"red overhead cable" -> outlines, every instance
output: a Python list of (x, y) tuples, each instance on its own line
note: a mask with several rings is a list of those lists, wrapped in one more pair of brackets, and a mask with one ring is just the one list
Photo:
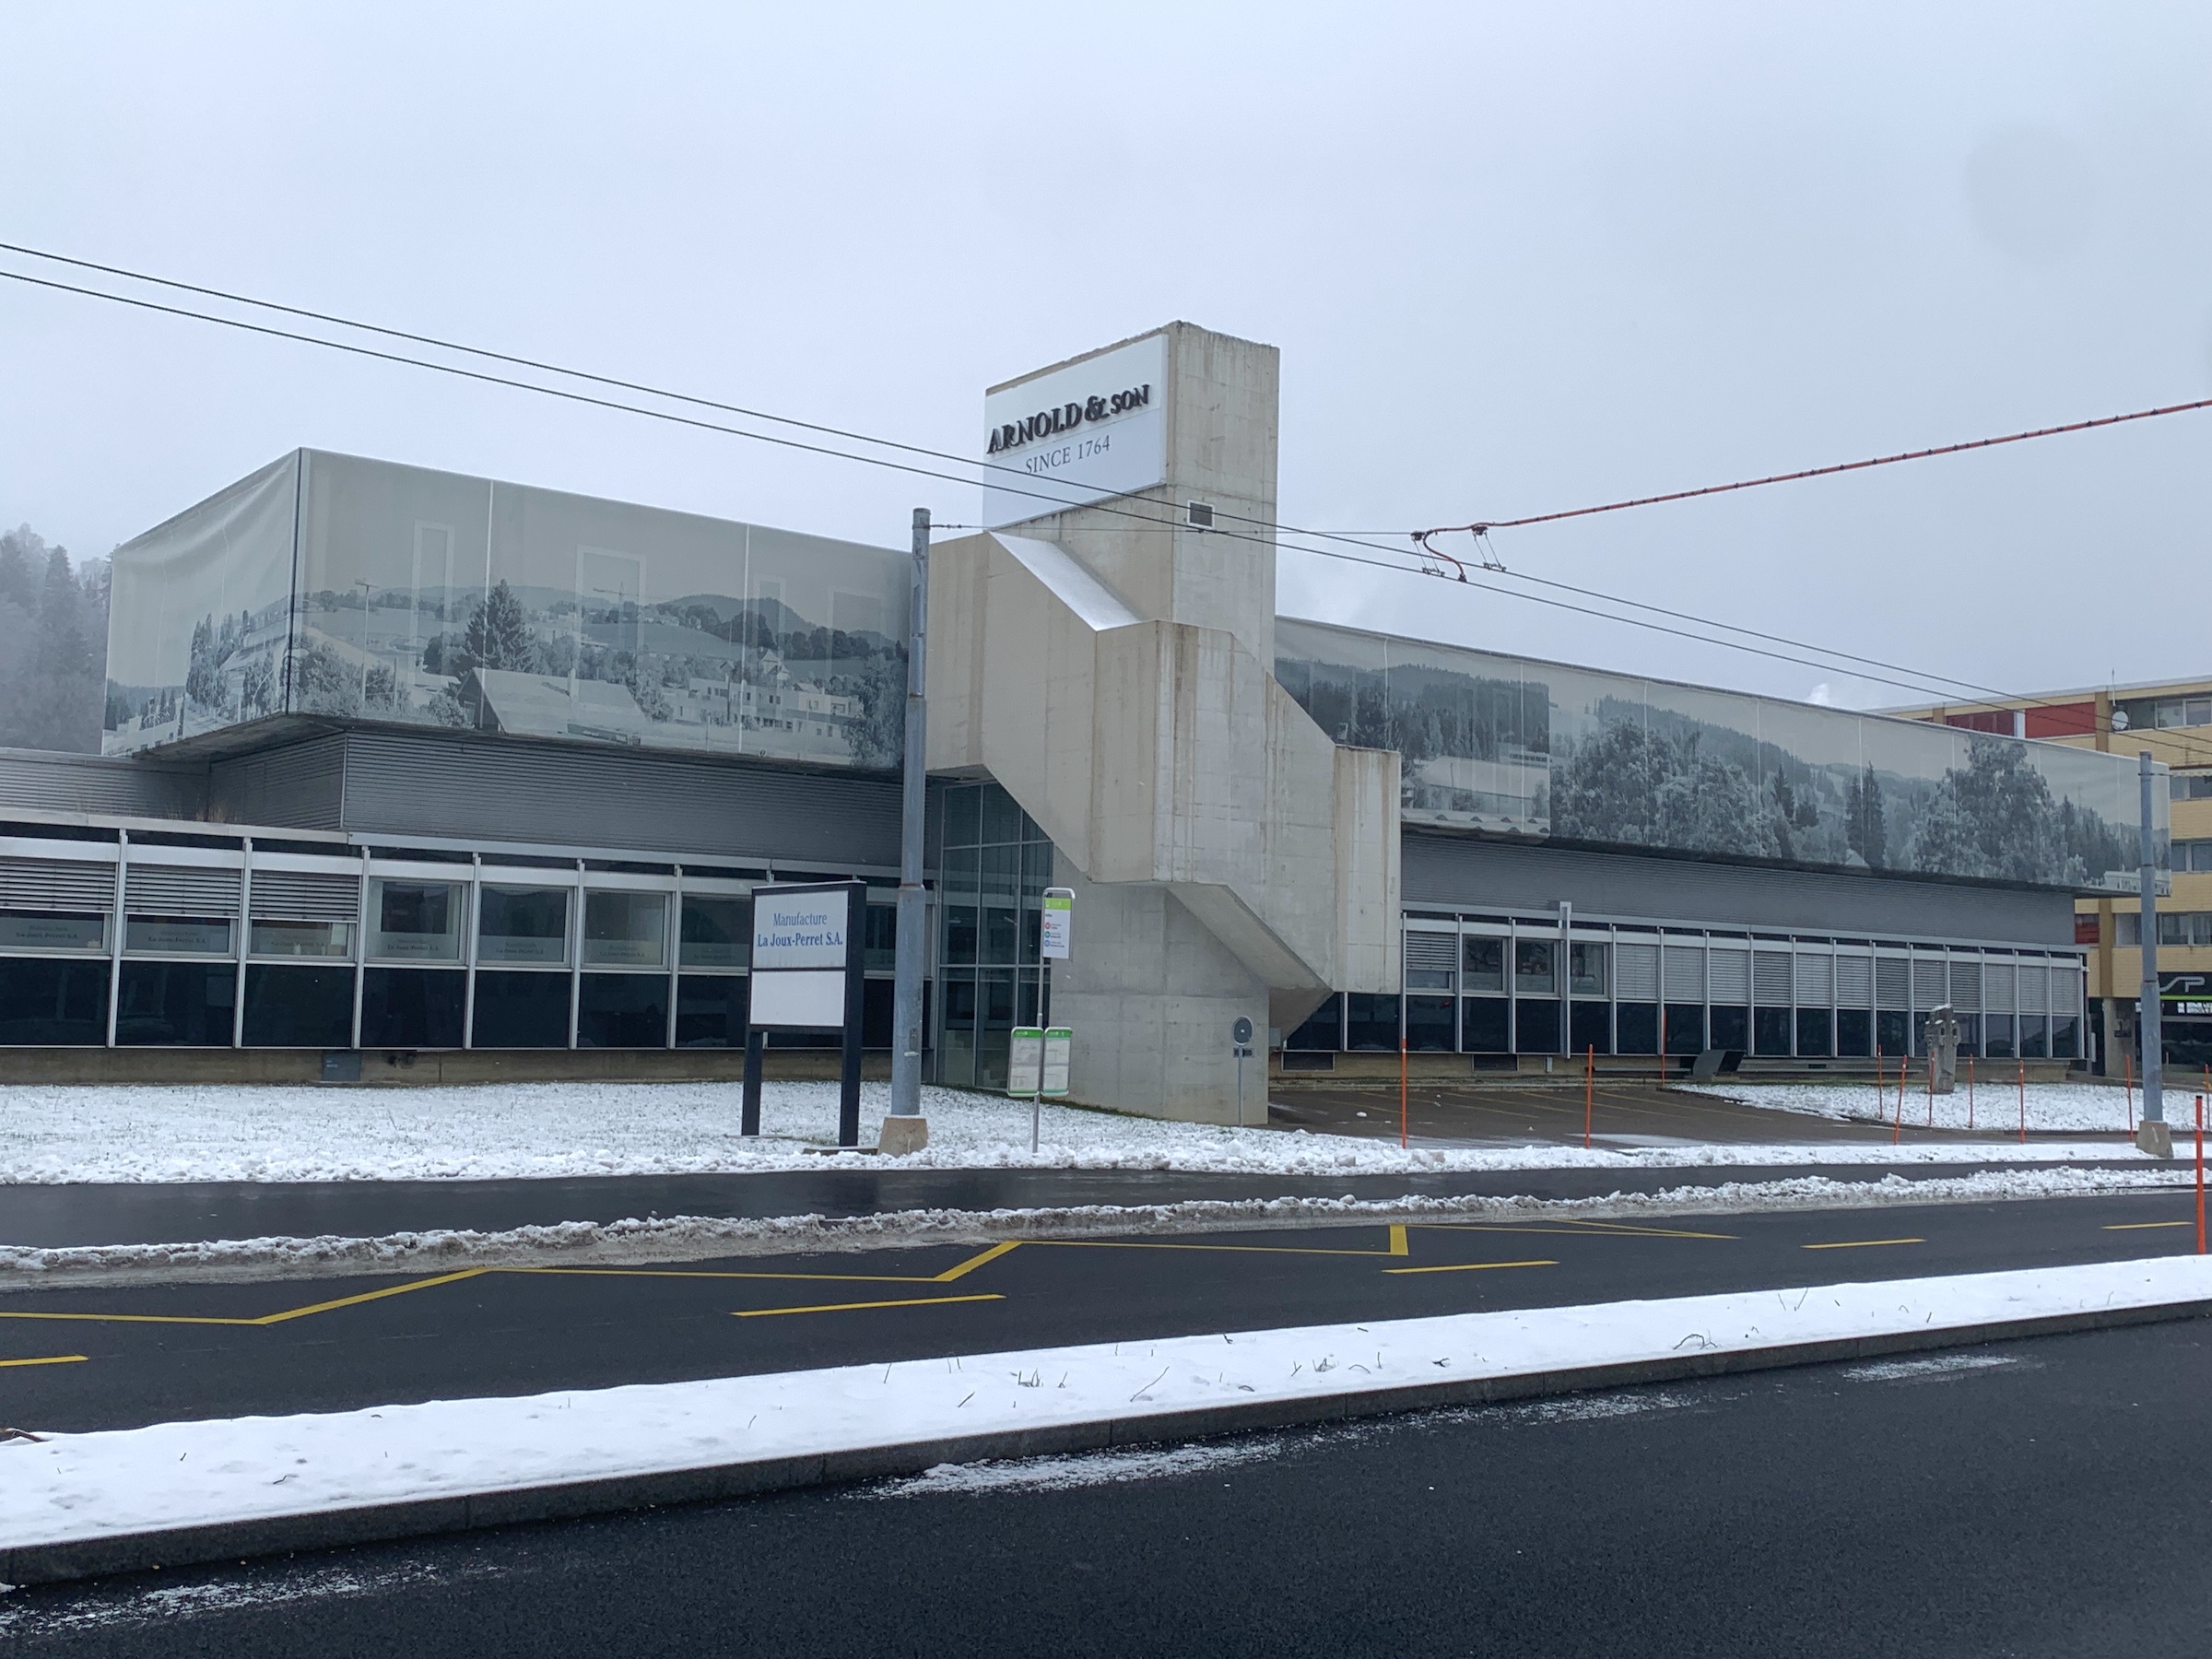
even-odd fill
[(1514, 528), (1731, 492), (1769, 485), (1830, 476), (1899, 463), (1962, 453), (2212, 407), (2212, 397), (1998, 436), (1727, 483), (1507, 520), (1491, 520), (1412, 532), (1412, 539), (1427, 550), (1430, 537), (1443, 534), (1465, 533), (1479, 535), (1492, 529)]

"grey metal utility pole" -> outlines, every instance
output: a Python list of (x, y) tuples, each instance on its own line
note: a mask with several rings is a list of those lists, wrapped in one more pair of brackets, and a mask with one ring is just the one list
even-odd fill
[(925, 507), (912, 512), (908, 683), (905, 709), (900, 883), (898, 892), (891, 1105), (878, 1145), (885, 1153), (906, 1153), (926, 1145), (927, 1130), (920, 1110), (926, 912), (924, 865), (926, 788), (925, 633), (931, 517)]
[(2140, 954), (2142, 968), (2138, 1023), (2144, 1124), (2163, 1124), (2161, 1061), (2162, 1052), (2156, 900), (2156, 855), (2154, 828), (2154, 761), (2149, 751), (2138, 753), (2141, 821), (2139, 847)]

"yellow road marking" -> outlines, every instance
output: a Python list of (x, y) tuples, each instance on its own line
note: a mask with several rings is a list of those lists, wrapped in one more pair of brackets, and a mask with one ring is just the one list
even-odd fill
[(79, 1362), (85, 1362), (88, 1357), (80, 1355), (64, 1355), (46, 1357), (0, 1359), (0, 1368), (34, 1366)]
[(1506, 1268), (1536, 1267), (1559, 1265), (1554, 1260), (1531, 1260), (1509, 1262), (1492, 1262), (1406, 1267), (1385, 1269), (1385, 1273), (1394, 1275), (1444, 1273)]
[(1406, 1226), (1403, 1224), (1393, 1224), (1389, 1230), (1389, 1243), (1388, 1253), (1394, 1256), (1406, 1256), (1410, 1254)]
[(0, 1310), (0, 1319), (104, 1323), (139, 1323), (247, 1327), (265, 1327), (317, 1313), (368, 1302), (477, 1277), (491, 1270), (487, 1268), (471, 1268), (256, 1317), (159, 1315)]
[(794, 1307), (735, 1311), (733, 1317), (748, 1318), (789, 1314), (811, 1314), (884, 1308), (897, 1308), (1005, 1300), (1004, 1296), (996, 1293), (972, 1293), (963, 1295)]
[(1018, 1248), (1021, 1241), (1010, 1241), (990, 1247), (935, 1275), (851, 1275), (829, 1273), (650, 1268), (601, 1268), (561, 1266), (527, 1267), (524, 1266), (489, 1269), (500, 1273), (588, 1277), (630, 1277), (841, 1283), (928, 1284), (951, 1282)]
[(1022, 1241), (1007, 1241), (994, 1245), (935, 1277), (930, 1282), (944, 1283), (954, 1282), (972, 1271), (1010, 1253), (1018, 1247)]
[(320, 1302), (264, 1316), (249, 1323), (261, 1325), (272, 1325), (319, 1313), (373, 1301), (478, 1277), (489, 1269), (478, 1267), (466, 1269)]
[(1918, 1244), (1927, 1241), (1922, 1238), (1898, 1238), (1889, 1239), (1866, 1240), (1802, 1244), (1801, 1248), (1808, 1250), (1822, 1250)]
[(2194, 1225), (2192, 1221), (2182, 1220), (2123, 1224), (2110, 1224), (2103, 1227), (2102, 1230), (2134, 1230), (2187, 1227)]

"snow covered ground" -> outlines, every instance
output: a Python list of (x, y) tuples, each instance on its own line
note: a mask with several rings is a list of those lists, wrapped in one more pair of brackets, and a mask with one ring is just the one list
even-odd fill
[[(16, 1086), (0, 1088), (0, 1182), (486, 1179), (819, 1169), (835, 1135), (835, 1084), (787, 1081), (766, 1086), (761, 1138), (740, 1137), (736, 1084), (631, 1084), (575, 1082), (384, 1089), (289, 1087)], [(1404, 1151), (1387, 1140), (1168, 1123), (1046, 1103), (1039, 1154), (1030, 1153), (1030, 1105), (999, 1097), (934, 1088), (924, 1091), (932, 1143), (910, 1167), (1111, 1169), (1320, 1175), (1500, 1169), (1919, 1163), (1994, 1159), (2042, 1162), (2129, 1155), (2114, 1145), (1952, 1146), (1663, 1144), (1625, 1147), (1417, 1145)], [(1849, 1088), (1785, 1085), (1757, 1089), (1758, 1102), (1815, 1112), (1831, 1097), (1835, 1116), (1853, 1102)], [(863, 1087), (862, 1144), (873, 1147), (888, 1096), (886, 1085)], [(2100, 1106), (2074, 1127), (2118, 1129), (2117, 1108), (2094, 1089)], [(1873, 1116), (1870, 1085), (1855, 1103)], [(1749, 1099), (1755, 1091), (1736, 1085), (1721, 1092)]]
[[(2078, 1082), (2027, 1085), (2024, 1091), (2011, 1079), (1976, 1078), (1971, 1090), (1963, 1067), (1957, 1090), (1949, 1097), (1929, 1097), (1917, 1073), (1905, 1086), (1901, 1105), (1902, 1124), (1908, 1128), (1972, 1129), (1983, 1134), (2018, 1131), (2024, 1097), (2026, 1127), (2031, 1131), (2129, 1134), (2141, 1113), (2141, 1093), (2118, 1084)], [(1683, 1088), (1757, 1106), (1851, 1122), (1895, 1122), (1900, 1111), (1899, 1088), (1894, 1075), (1879, 1092), (1873, 1082), (1739, 1082)], [(2184, 1070), (2166, 1079), (2165, 1117), (2175, 1128), (2178, 1152), (2182, 1131), (2194, 1125), (2194, 1096), (2205, 1090), (2202, 1081)]]
[(922, 1467), (979, 1436), (1114, 1424), (1114, 1439), (1135, 1439), (1148, 1418), (1207, 1408), (1316, 1406), (1444, 1380), (1488, 1380), (1846, 1339), (1919, 1335), (2100, 1309), (2158, 1306), (2212, 1299), (2212, 1259), (2183, 1255), (2144, 1261), (1065, 1347), (524, 1397), (455, 1400), (322, 1415), (204, 1420), (0, 1442), (0, 1549), (624, 1477), (912, 1446)]

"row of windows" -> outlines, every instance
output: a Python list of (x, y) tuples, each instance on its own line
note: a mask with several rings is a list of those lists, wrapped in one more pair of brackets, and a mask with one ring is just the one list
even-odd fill
[[(1818, 1007), (1765, 1007), (1439, 995), (1333, 995), (1285, 1041), (1289, 1053), (1395, 1052), (1514, 1054), (1695, 1055), (1713, 1048), (1779, 1057), (1867, 1057), (1924, 1053), (1928, 1012)], [(2077, 1015), (1968, 1014), (1959, 1015), (1962, 1054), (1980, 1057), (2079, 1057), (2082, 1027)]]
[(2173, 840), (2170, 844), (2169, 869), (2173, 872), (2212, 871), (2212, 839)]
[[(525, 971), (369, 967), (359, 972), (359, 1046), (370, 1049), (559, 1049), (579, 1048), (741, 1047), (745, 1039), (748, 980), (743, 975), (683, 973), (671, 985), (667, 976), (585, 972), (575, 979)], [(114, 1040), (118, 1046), (226, 1046), (345, 1049), (353, 1043), (357, 971), (351, 966), (248, 964), (241, 1007), (235, 967), (209, 962), (126, 961), (116, 977)], [(0, 958), (0, 1044), (100, 1045), (107, 1041), (110, 979), (106, 963), (52, 958)], [(891, 982), (872, 979), (864, 995), (863, 1044), (888, 1047), (892, 1017)], [(771, 1039), (802, 1047), (834, 1045), (835, 1037)]]
[[(2212, 912), (2159, 910), (2157, 913), (2158, 941), (2160, 946), (2187, 947), (2212, 947)], [(2130, 911), (2114, 913), (2115, 944), (2120, 947), (2139, 947), (2141, 942), (2141, 918), (2138, 912)]]
[(2200, 694), (2192, 696), (2115, 700), (2113, 725), (2115, 730), (2167, 729), (2212, 724), (2212, 696)]
[[(369, 895), (367, 959), (385, 962), (456, 963), (464, 959), (468, 885), (373, 877)], [(476, 959), (483, 964), (561, 969), (573, 965), (571, 913), (575, 890), (485, 882), (477, 888)], [(583, 895), (582, 961), (586, 968), (662, 970), (667, 966), (669, 893), (591, 889)], [(682, 895), (677, 955), (680, 967), (691, 970), (741, 970), (748, 960), (751, 900), (744, 896)], [(122, 940), (125, 956), (232, 958), (239, 922), (231, 917), (128, 915)], [(109, 918), (103, 913), (0, 910), (0, 952), (107, 953)], [(248, 955), (259, 959), (352, 960), (355, 923), (255, 918), (248, 924)], [(888, 969), (895, 958), (895, 908), (868, 906), (865, 943), (869, 967)]]
[(1947, 1003), (1963, 1011), (2077, 1012), (2080, 982), (2078, 961), (1921, 949), (1883, 953), (1826, 947), (1801, 949), (1786, 939), (1774, 947), (1712, 942), (1698, 935), (1560, 940), (1555, 935), (1517, 933), (1512, 937), (1409, 928), (1405, 936), (1405, 985), (1407, 991), (1533, 998), (1571, 997), (1647, 1003), (1930, 1008)]

